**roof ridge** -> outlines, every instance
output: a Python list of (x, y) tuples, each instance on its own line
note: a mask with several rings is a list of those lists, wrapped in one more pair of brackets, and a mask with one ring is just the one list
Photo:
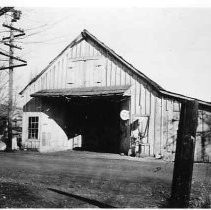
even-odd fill
[(152, 80), (147, 76), (136, 68), (130, 63), (123, 58), (123, 57), (119, 55), (112, 49), (98, 39), (92, 34), (87, 30), (85, 29), (80, 33), (82, 33), (82, 37), (83, 35), (85, 39), (86, 38), (86, 34), (87, 35), (93, 39), (98, 43), (104, 48), (106, 48), (106, 50), (107, 50), (114, 56), (118, 59), (122, 61), (127, 65), (128, 65), (129, 68), (134, 71), (140, 76), (148, 81), (148, 82), (153, 83), (154, 87), (158, 90), (164, 90), (161, 86)]

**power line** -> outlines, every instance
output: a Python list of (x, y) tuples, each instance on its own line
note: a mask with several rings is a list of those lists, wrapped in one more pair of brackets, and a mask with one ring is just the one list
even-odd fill
[(27, 29), (25, 29), (25, 31), (29, 31), (41, 28), (48, 26), (48, 24), (45, 24), (35, 27)]
[(16, 40), (16, 42), (21, 43), (28, 44), (35, 43), (33, 44), (40, 43), (48, 43), (55, 40), (62, 39), (63, 39), (69, 36), (70, 35), (63, 35), (65, 36), (61, 36), (55, 37), (51, 39), (39, 41), (22, 41)]
[[(39, 31), (29, 34), (28, 34), (23, 37), (18, 39), (26, 39), (24, 38), (29, 37), (40, 34), (52, 29), (53, 28), (64, 21), (65, 20), (66, 20), (68, 16), (66, 16), (56, 21), (46, 24), (41, 25), (33, 28), (25, 29), (25, 31), (29, 30), (33, 30), (37, 28), (37, 29), (42, 28), (44, 29), (40, 31)], [(45, 27), (47, 28), (44, 28)]]

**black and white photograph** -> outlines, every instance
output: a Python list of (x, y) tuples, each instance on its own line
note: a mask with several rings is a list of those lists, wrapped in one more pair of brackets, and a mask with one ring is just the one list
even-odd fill
[(211, 1), (172, 1), (86, 0), (51, 0), (28, 0), (6, 1), (0, 0), (0, 208), (124, 208), (211, 208)]

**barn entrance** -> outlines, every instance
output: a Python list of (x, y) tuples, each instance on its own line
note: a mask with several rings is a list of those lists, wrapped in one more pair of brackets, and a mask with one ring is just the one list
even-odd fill
[[(129, 106), (130, 96), (125, 93), (129, 88), (129, 86), (116, 86), (114, 87), (89, 87), (54, 90), (43, 90), (32, 95), (35, 97), (40, 97), (42, 101), (42, 111), (48, 115), (52, 119), (61, 127), (66, 134), (71, 143), (73, 142), (72, 148), (97, 152), (120, 153), (128, 153), (130, 141), (130, 129), (129, 120), (120, 120), (120, 114), (121, 110), (129, 110)], [(78, 137), (80, 137), (80, 144), (74, 144)]]
[(76, 144), (76, 149), (99, 152), (119, 153), (120, 143), (120, 119), (119, 115), (120, 111), (120, 100), (109, 98), (111, 97), (104, 98), (98, 97), (100, 98), (93, 98), (85, 99), (81, 98), (76, 100), (72, 100), (69, 106), (69, 117), (70, 129), (74, 132), (76, 136), (81, 135), (81, 148), (78, 148)]

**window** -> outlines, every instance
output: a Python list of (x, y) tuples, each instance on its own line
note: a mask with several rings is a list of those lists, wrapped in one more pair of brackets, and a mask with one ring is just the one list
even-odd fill
[(28, 132), (28, 138), (31, 139), (38, 139), (38, 126), (39, 118), (37, 117), (29, 117)]

